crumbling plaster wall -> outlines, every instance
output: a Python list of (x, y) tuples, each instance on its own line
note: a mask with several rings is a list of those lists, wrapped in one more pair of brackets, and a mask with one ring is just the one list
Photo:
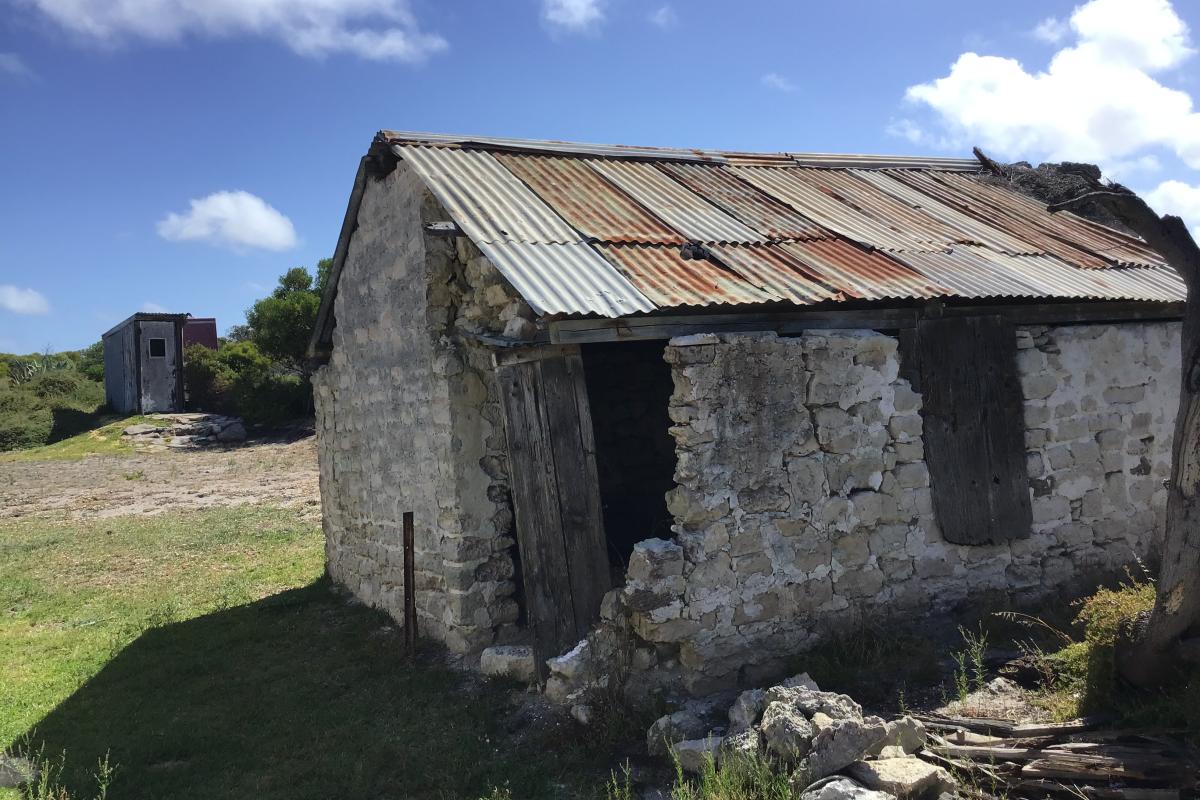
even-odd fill
[(361, 600), (403, 620), (402, 514), (414, 512), (416, 537), (416, 594), (420, 634), (440, 640), (457, 652), (469, 652), (511, 636), (520, 612), (515, 597), (515, 545), (503, 427), (489, 351), (472, 339), (469, 333), (500, 333), (516, 319), (527, 326), (534, 315), (481, 253), (465, 239), (428, 235), (423, 225), (450, 218), (411, 169), (402, 161), (385, 177), (368, 182), (337, 290), (332, 359), (314, 375), (320, 473), (328, 572)]
[(1025, 402), (1029, 474), (1034, 516), (1032, 536), (997, 545), (961, 546), (945, 542), (935, 519), (922, 439), (921, 398), (900, 376), (896, 338), (868, 331), (810, 332), (792, 339), (765, 334), (691, 336), (673, 340), (666, 352), (676, 385), (670, 408), (677, 447), (676, 487), (668, 498), (676, 523), (675, 539), (645, 541), (636, 547), (625, 587), (606, 599), (605, 624), (575, 658), (552, 662), (551, 689), (564, 697), (590, 672), (577, 666), (580, 653), (613, 651), (614, 631), (627, 626), (635, 635), (634, 663), (679, 674), (694, 693), (755, 681), (782, 669), (782, 662), (838, 623), (860, 613), (910, 614), (940, 611), (986, 594), (1019, 593), (1023, 599), (1069, 586), (1074, 578), (1119, 568), (1152, 548), (1161, 526), (1179, 377), (1177, 323), (1019, 329), (1018, 366)]

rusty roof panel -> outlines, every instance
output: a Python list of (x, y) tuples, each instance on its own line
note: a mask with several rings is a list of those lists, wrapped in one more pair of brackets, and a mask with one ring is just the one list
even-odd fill
[(682, 244), (686, 239), (656, 218), (587, 166), (583, 159), (507, 153), (498, 153), (496, 158), (535, 192), (587, 238), (608, 242), (631, 243)]
[(663, 163), (661, 168), (694, 192), (704, 197), (741, 221), (770, 238), (828, 238), (830, 234), (808, 219), (721, 167), (695, 164)]
[(969, 249), (961, 246), (952, 250), (933, 253), (898, 251), (890, 251), (889, 255), (932, 281), (953, 291), (955, 295), (970, 298), (1001, 297), (1029, 297), (1044, 296), (1044, 290), (1025, 280), (1020, 274), (1001, 267), (978, 256)]
[(913, 171), (893, 171), (890, 175), (954, 208), (969, 214), (990, 225), (1013, 235), (1035, 246), (1039, 252), (1053, 254), (1068, 263), (1090, 268), (1104, 268), (1108, 266), (1108, 262), (1085, 250), (1067, 243), (1005, 209), (989, 202), (966, 187), (955, 186), (942, 182), (934, 173)]
[(908, 169), (931, 170), (977, 173), (982, 169), (977, 159), (967, 159), (936, 157), (869, 155), (810, 153), (789, 153), (797, 166), (833, 169)]
[(1014, 191), (1007, 190), (977, 178), (957, 175), (946, 175), (943, 182), (972, 194), (1017, 217), (1027, 225), (1048, 231), (1066, 241), (1084, 248), (1116, 264), (1146, 266), (1162, 264), (1162, 260), (1141, 241), (1110, 228), (1093, 223), (1069, 212), (1050, 213), (1044, 205)]
[(395, 147), (397, 154), (413, 165), (464, 232), (477, 243), (513, 241), (550, 243), (579, 242), (582, 238), (547, 203), (522, 183), (489, 153), (418, 147)]
[(860, 180), (847, 170), (828, 170), (806, 169), (800, 172), (802, 179), (836, 197), (848, 206), (886, 226), (900, 230), (921, 242), (945, 248), (963, 238), (960, 233), (946, 226), (928, 214), (882, 191), (870, 183)]
[(893, 178), (886, 171), (872, 170), (854, 170), (855, 176), (872, 184), (883, 191), (914, 207), (918, 208), (953, 229), (959, 232), (961, 240), (986, 245), (1002, 252), (1031, 254), (1039, 252), (1033, 245), (998, 229), (994, 226), (953, 208), (909, 185)]
[(860, 243), (885, 249), (909, 249), (914, 250), (937, 249), (887, 224), (883, 224), (840, 201), (810, 182), (803, 179), (803, 170), (797, 169), (731, 167), (733, 172), (768, 193), (782, 200), (804, 216), (814, 220), (827, 229)]
[(736, 274), (708, 260), (682, 259), (680, 247), (629, 245), (611, 245), (598, 248), (645, 296), (661, 307), (757, 304), (779, 302), (785, 298), (751, 285)]
[(815, 275), (825, 284), (852, 297), (874, 300), (892, 298), (927, 298), (954, 294), (953, 291), (908, 268), (878, 251), (869, 251), (843, 240), (833, 239), (788, 243), (780, 245), (798, 260), (806, 271)]
[(833, 291), (821, 284), (815, 276), (804, 272), (801, 264), (783, 248), (777, 245), (712, 245), (708, 247), (716, 258), (751, 284), (793, 303), (805, 305), (826, 300), (837, 300), (842, 298), (839, 292)]
[(480, 249), (521, 295), (540, 314), (596, 314), (607, 318), (654, 310), (655, 305), (594, 249), (586, 244), (562, 243), (480, 242)]
[(651, 163), (630, 161), (589, 159), (586, 163), (689, 240), (708, 243), (723, 242), (767, 242), (767, 237), (748, 227), (669, 176)]

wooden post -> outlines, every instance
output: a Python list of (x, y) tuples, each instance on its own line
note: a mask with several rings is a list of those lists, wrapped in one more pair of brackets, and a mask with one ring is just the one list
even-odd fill
[(417, 636), (417, 621), (415, 605), (415, 565), (414, 520), (413, 512), (404, 512), (403, 517), (403, 552), (404, 628), (405, 645), (410, 655), (415, 653)]

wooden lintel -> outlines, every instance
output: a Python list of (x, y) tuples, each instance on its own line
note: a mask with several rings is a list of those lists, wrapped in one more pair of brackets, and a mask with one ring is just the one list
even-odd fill
[[(855, 329), (900, 330), (911, 328), (928, 315), (920, 307), (871, 309), (825, 309), (797, 312), (628, 317), (612, 319), (562, 320), (549, 322), (551, 342), (563, 344), (669, 339), (678, 336), (709, 332), (720, 333), (771, 331), (783, 334), (792, 334), (811, 329)], [(1099, 302), (1055, 303), (1005, 306), (941, 306), (937, 316), (1004, 316), (1017, 325), (1150, 321), (1181, 319), (1183, 304), (1124, 301)]]
[(437, 236), (457, 236), (464, 235), (462, 230), (454, 221), (438, 221), (425, 224), (424, 228), (427, 234)]
[(579, 355), (579, 349), (577, 345), (571, 344), (539, 344), (528, 347), (513, 347), (509, 349), (494, 351), (493, 356), (493, 366), (504, 366), (539, 361), (553, 357)]

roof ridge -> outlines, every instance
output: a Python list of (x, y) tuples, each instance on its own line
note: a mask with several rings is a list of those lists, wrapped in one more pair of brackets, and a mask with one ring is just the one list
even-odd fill
[(961, 172), (980, 172), (981, 166), (975, 158), (934, 157), (893, 155), (785, 152), (763, 153), (697, 148), (679, 148), (571, 142), (565, 141), (445, 134), (383, 129), (377, 133), (376, 140), (385, 144), (477, 149), (567, 155), (578, 155), (614, 158), (674, 160), (690, 162), (750, 166), (799, 166), (823, 168), (906, 169), (943, 170)]

